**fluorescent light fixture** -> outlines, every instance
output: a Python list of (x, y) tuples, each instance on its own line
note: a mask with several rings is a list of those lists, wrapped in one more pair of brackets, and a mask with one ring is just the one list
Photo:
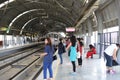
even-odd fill
[(5, 1), (5, 2), (0, 4), (0, 8), (1, 8), (6, 5), (16, 0), (9, 0)]
[(20, 14), (12, 20), (13, 21), (9, 24), (8, 28), (7, 33), (9, 33), (9, 31), (14, 22), (19, 18), (25, 14), (35, 11), (41, 10), (45, 10), (43, 9), (31, 9), (33, 10), (29, 10), (24, 12)]
[(20, 32), (21, 35), (23, 31), (27, 24), (28, 24), (32, 21), (38, 18), (36, 17), (30, 20), (26, 23), (25, 23)]
[(90, 0), (86, 0), (86, 3), (90, 2), (88, 1)]
[(8, 29), (6, 27), (2, 27), (1, 26), (0, 31), (6, 31)]

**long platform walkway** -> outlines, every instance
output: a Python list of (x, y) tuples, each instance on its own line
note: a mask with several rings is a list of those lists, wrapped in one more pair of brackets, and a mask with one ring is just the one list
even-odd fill
[[(58, 60), (54, 61), (53, 63), (54, 79), (55, 80), (120, 80), (120, 66), (113, 67), (113, 68), (116, 72), (116, 74), (110, 74), (106, 73), (105, 63), (104, 59), (98, 59), (98, 57), (96, 54), (93, 59), (86, 59), (83, 55), (83, 63), (82, 67), (78, 67), (77, 60), (76, 63), (77, 69), (77, 73), (76, 75), (72, 75), (70, 74), (72, 71), (72, 65), (70, 61), (69, 60), (69, 56), (68, 58), (67, 54), (63, 54), (63, 58), (64, 62), (61, 66), (59, 63), (59, 58), (58, 56)], [(37, 80), (43, 80), (42, 77), (42, 72), (39, 77), (38, 76)]]

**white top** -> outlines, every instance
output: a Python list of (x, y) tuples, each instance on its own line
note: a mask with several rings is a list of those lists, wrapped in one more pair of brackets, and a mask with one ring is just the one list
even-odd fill
[(111, 44), (111, 45), (107, 47), (104, 51), (107, 55), (112, 56), (113, 54), (114, 49), (118, 49), (117, 48), (116, 44)]

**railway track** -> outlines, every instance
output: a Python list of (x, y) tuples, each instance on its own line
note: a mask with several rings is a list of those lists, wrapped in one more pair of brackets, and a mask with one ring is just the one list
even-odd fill
[[(42, 58), (38, 57), (40, 56), (36, 56), (34, 55), (40, 53), (41, 49), (43, 52), (43, 47), (39, 48), (33, 48), (29, 49), (29, 52), (28, 50), (22, 51), (24, 53), (19, 52), (19, 55), (17, 52), (17, 56), (15, 53), (14, 57), (12, 54), (12, 56), (8, 58), (8, 55), (5, 59), (5, 57), (1, 59), (0, 60), (0, 65), (1, 63), (0, 68), (0, 80), (25, 80), (23, 79), (18, 79), (17, 75), (20, 75), (23, 71), (27, 69), (27, 71), (25, 72), (31, 71), (28, 67), (34, 68), (31, 70), (35, 70), (33, 71), (37, 73), (33, 73), (36, 74), (35, 77), (37, 74), (39, 72), (34, 71), (37, 70), (37, 71), (43, 68), (41, 66)], [(27, 79), (30, 80), (32, 79)]]

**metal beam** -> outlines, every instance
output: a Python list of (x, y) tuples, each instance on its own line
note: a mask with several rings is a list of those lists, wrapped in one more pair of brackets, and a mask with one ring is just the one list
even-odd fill
[(93, 0), (88, 4), (90, 5), (86, 5), (88, 6), (81, 12), (81, 15), (79, 19), (78, 18), (78, 23), (74, 25), (76, 26), (74, 27), (77, 27), (83, 22), (88, 18), (86, 17), (89, 17), (93, 11), (94, 12), (98, 7), (98, 5), (95, 5), (99, 3), (99, 0)]

